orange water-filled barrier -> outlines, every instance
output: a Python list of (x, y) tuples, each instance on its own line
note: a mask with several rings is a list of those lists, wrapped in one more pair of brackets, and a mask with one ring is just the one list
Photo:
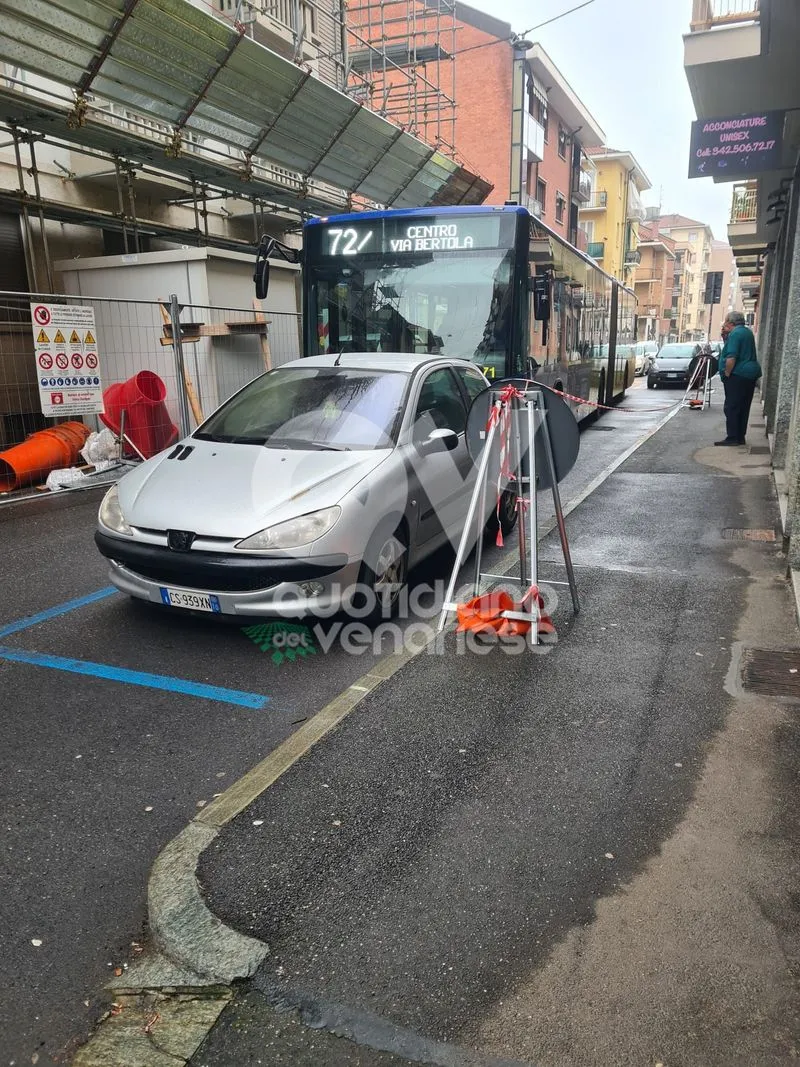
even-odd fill
[(144, 458), (149, 458), (172, 444), (178, 438), (178, 429), (172, 422), (165, 404), (167, 391), (163, 380), (152, 371), (144, 369), (123, 383), (115, 383), (105, 390), (103, 396), (105, 411), (99, 416), (102, 421), (115, 435), (119, 435), (123, 410), (125, 413), (124, 434)]
[(65, 422), (30, 435), (24, 442), (0, 453), (0, 492), (6, 492), (43, 479), (53, 470), (70, 467), (78, 460), (81, 449), (90, 433), (90, 429), (81, 422)]

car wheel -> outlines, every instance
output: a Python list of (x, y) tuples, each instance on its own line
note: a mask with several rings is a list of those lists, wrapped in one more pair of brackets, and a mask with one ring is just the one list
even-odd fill
[(654, 379), (648, 378), (647, 383), (648, 390), (649, 389), (655, 389), (657, 384)]
[(368, 599), (373, 606), (369, 614), (370, 618), (390, 617), (396, 610), (408, 577), (408, 549), (407, 540), (402, 530), (398, 528), (390, 533), (379, 530), (372, 537), (365, 552), (359, 576), (359, 584), (365, 588), (357, 594), (357, 602), (364, 603)]
[[(517, 494), (511, 489), (504, 491), (501, 496), (499, 511), (499, 525), (504, 537), (508, 536), (513, 530), (516, 525), (518, 517), (517, 502)], [(498, 530), (498, 509), (494, 507), (485, 525), (485, 533), (488, 538), (495, 538)]]

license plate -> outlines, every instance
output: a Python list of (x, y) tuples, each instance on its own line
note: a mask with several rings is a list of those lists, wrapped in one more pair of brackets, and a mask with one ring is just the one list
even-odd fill
[(666, 377), (674, 379), (679, 377), (679, 375), (676, 371), (675, 373), (668, 373)]
[(161, 587), (160, 592), (162, 600), (165, 605), (216, 613), (222, 612), (217, 596), (210, 594), (199, 593), (188, 590)]

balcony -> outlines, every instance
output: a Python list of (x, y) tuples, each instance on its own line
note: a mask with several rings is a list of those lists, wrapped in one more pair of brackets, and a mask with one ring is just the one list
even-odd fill
[(760, 0), (694, 0), (693, 5), (691, 28), (691, 32), (700, 32), (722, 26), (729, 26), (737, 23), (758, 21), (759, 15)]
[(544, 145), (545, 131), (543, 126), (529, 112), (524, 115), (524, 124), (523, 139), (527, 162), (542, 162), (544, 158)]
[(630, 183), (628, 199), (627, 214), (627, 220), (637, 220), (643, 223), (646, 219), (646, 211), (633, 184), (634, 183)]
[(317, 18), (318, 12), (309, 0), (299, 0), (299, 4), (291, 0), (257, 0), (253, 3), (243, 3), (239, 0), (214, 0), (214, 5), (225, 17), (245, 23), (257, 42), (285, 57), (297, 62), (313, 60), (318, 56), (320, 40), (318, 36)]
[(579, 250), (588, 254), (589, 241), (587, 231), (578, 225), (576, 232), (575, 239), (575, 247), (579, 249)]
[(625, 254), (625, 265), (635, 266), (641, 262), (641, 253), (637, 250), (628, 250)]
[(607, 205), (607, 193), (604, 189), (599, 191), (590, 191), (588, 198), (581, 208), (582, 211), (606, 209)]
[(758, 188), (756, 182), (734, 183), (733, 190), (730, 221), (730, 225), (735, 225), (743, 223), (756, 223), (758, 215)]
[(602, 260), (604, 257), (604, 252), (605, 242), (589, 242), (588, 244), (587, 253), (590, 257), (596, 260)]
[(581, 173), (576, 188), (574, 189), (573, 198), (577, 203), (584, 205), (590, 202), (592, 194), (591, 179), (589, 174)]
[(523, 194), (523, 206), (526, 207), (530, 214), (537, 218), (541, 218), (542, 214), (542, 206), (541, 202), (530, 194)]

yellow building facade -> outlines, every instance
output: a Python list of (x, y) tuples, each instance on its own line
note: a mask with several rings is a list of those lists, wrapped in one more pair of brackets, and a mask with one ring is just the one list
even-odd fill
[(639, 236), (639, 223), (645, 220), (645, 209), (639, 196), (652, 185), (632, 153), (602, 149), (589, 149), (590, 158), (586, 168), (592, 183), (590, 199), (580, 208), (579, 221), (587, 235), (589, 255), (596, 259), (600, 266), (628, 286), (633, 287), (640, 254), (638, 250)]

